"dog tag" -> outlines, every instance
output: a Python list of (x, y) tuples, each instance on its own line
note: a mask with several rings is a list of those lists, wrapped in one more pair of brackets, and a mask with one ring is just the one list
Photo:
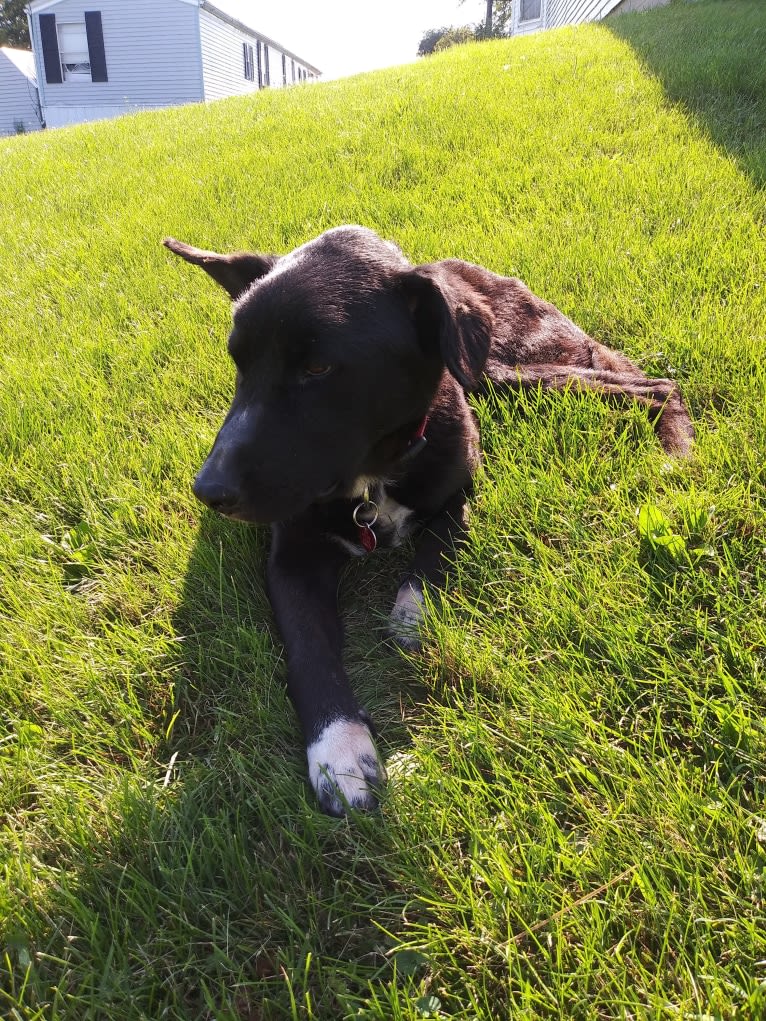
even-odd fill
[(371, 553), (376, 549), (377, 543), (377, 539), (373, 530), (369, 525), (359, 525), (359, 540), (366, 552)]
[[(379, 512), (376, 504), (370, 498), (369, 487), (365, 487), (362, 501), (355, 507), (352, 516), (357, 529), (360, 543), (366, 552), (373, 552), (377, 546), (377, 539), (372, 527), (377, 521)], [(365, 514), (370, 515), (369, 520), (364, 519)]]

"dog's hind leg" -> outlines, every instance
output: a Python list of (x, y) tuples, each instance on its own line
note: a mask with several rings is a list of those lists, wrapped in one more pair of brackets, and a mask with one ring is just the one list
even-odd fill
[(663, 446), (669, 452), (683, 456), (689, 454), (694, 438), (694, 429), (677, 385), (672, 379), (648, 378), (622, 356), (603, 348), (606, 353), (615, 356), (614, 364), (629, 366), (631, 371), (619, 371), (554, 363), (509, 366), (496, 362), (488, 366), (487, 377), (496, 386), (514, 389), (533, 389), (589, 391), (618, 406), (634, 401), (647, 407), (650, 419)]

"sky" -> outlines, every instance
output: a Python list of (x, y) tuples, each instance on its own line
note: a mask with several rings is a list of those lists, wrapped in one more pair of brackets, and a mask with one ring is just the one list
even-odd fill
[(419, 42), (425, 30), (436, 27), (477, 23), (482, 20), (486, 7), (484, 0), (467, 0), (462, 4), (455, 0), (314, 0), (210, 0), (214, 5), (278, 42), (322, 71), (324, 80), (415, 60)]

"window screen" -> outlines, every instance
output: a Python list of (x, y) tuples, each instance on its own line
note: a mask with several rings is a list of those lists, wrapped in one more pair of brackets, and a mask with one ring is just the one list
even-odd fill
[(536, 20), (540, 19), (541, 15), (542, 0), (521, 0), (520, 7), (519, 20), (522, 21)]
[(57, 25), (62, 74), (65, 81), (91, 81), (91, 67), (85, 23), (61, 23)]

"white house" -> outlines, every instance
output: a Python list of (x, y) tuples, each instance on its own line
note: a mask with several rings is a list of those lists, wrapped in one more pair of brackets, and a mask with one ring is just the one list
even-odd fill
[(591, 21), (601, 20), (609, 14), (643, 10), (666, 4), (670, 0), (515, 0), (512, 8), (511, 35), (525, 34), (551, 28)]
[(211, 100), (316, 78), (319, 70), (291, 51), (221, 11), (206, 0), (31, 0), (27, 7), (42, 112), (47, 128), (114, 116), (134, 111)]
[(39, 107), (34, 59), (33, 54), (29, 51), (4, 47), (0, 47), (0, 136), (37, 130), (43, 126)]

